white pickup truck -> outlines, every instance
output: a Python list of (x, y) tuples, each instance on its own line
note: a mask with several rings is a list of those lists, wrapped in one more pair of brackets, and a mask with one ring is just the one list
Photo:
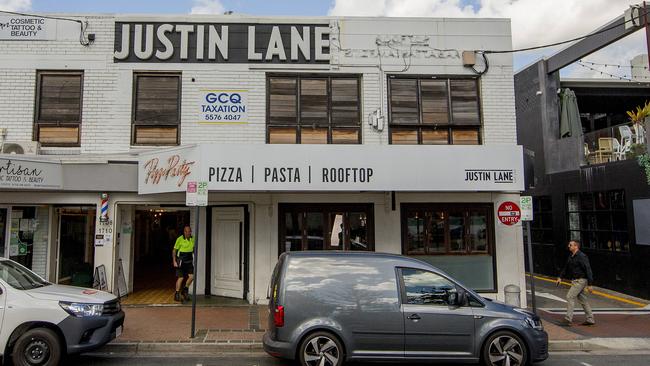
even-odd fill
[(0, 354), (5, 365), (10, 359), (15, 366), (32, 365), (58, 365), (64, 355), (88, 351), (102, 346), (121, 334), (125, 315), (118, 299), (110, 293), (77, 287), (57, 285), (48, 282), (22, 265), (8, 259), (0, 258)]

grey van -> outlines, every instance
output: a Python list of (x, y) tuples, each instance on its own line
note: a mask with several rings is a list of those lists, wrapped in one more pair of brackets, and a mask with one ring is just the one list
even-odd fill
[(524, 310), (486, 299), (467, 288), (436, 268), (419, 260), (392, 254), (348, 252), (291, 252), (281, 255), (273, 273), (269, 291), (269, 327), (263, 338), (264, 350), (272, 356), (299, 361), (303, 366), (340, 366), (346, 361), (441, 361), (482, 362), (487, 365), (525, 365), (548, 358), (548, 338), (537, 316)]

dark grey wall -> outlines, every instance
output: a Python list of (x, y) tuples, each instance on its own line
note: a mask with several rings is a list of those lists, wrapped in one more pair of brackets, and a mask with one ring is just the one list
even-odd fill
[[(579, 169), (584, 158), (583, 145), (583, 136), (576, 136), (559, 139), (559, 126), (560, 104), (558, 92), (560, 86), (559, 73), (547, 74), (545, 62), (540, 61), (515, 74), (515, 83), (516, 113), (518, 143), (535, 154), (534, 161), (535, 178), (538, 182), (547, 174), (551, 174)], [(533, 182), (526, 182), (529, 187)]]
[(535, 272), (556, 276), (567, 257), (566, 244), (568, 240), (568, 224), (566, 195), (572, 193), (617, 190), (624, 190), (625, 196), (630, 252), (614, 252), (599, 250), (584, 249), (585, 253), (589, 256), (593, 270), (596, 285), (613, 289), (645, 298), (650, 298), (650, 246), (636, 244), (635, 225), (650, 225), (646, 222), (642, 223), (634, 221), (633, 200), (650, 198), (650, 187), (646, 183), (645, 175), (642, 169), (634, 159), (586, 167), (577, 170), (549, 175), (539, 182), (538, 187), (525, 193), (534, 196), (549, 196), (552, 201), (554, 245), (539, 244), (533, 245)]

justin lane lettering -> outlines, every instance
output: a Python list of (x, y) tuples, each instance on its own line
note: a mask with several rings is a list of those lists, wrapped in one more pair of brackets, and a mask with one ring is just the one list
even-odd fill
[[(255, 24), (257, 25), (231, 23), (227, 25), (206, 23), (201, 24), (175, 23), (127, 23), (115, 22), (115, 46), (114, 57), (116, 62), (149, 62), (153, 61), (166, 62), (218, 62), (229, 63), (267, 62), (271, 61), (308, 63), (327, 62), (330, 57), (329, 25), (321, 25)], [(236, 44), (231, 48), (231, 40)]]
[(514, 183), (514, 170), (485, 170), (482, 169), (478, 170), (465, 170), (465, 181), (484, 181), (498, 183)]

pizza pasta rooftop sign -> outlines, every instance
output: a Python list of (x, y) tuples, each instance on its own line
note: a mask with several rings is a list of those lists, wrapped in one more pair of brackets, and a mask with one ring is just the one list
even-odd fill
[(330, 29), (328, 24), (251, 24), (229, 23), (225, 24), (209, 23), (115, 22), (114, 62), (225, 63), (254, 63), (258, 62), (283, 63), (328, 63), (330, 44), (329, 37)]

